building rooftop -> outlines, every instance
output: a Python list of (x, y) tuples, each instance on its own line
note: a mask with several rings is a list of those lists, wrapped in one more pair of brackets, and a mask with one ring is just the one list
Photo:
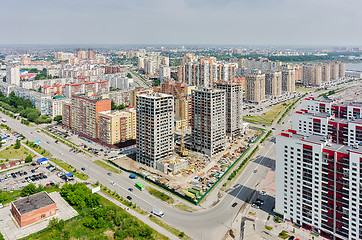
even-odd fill
[(173, 99), (173, 96), (168, 94), (159, 93), (157, 92), (152, 92), (154, 93), (143, 94), (136, 96), (139, 97), (143, 97), (153, 99), (161, 98), (166, 97), (172, 97)]
[(329, 150), (335, 151), (347, 154), (351, 151), (362, 153), (362, 146), (357, 145), (355, 146), (349, 146), (341, 144), (333, 143), (328, 139), (328, 136), (317, 135), (315, 134), (307, 136), (301, 135), (302, 134), (297, 134), (296, 131), (287, 129), (289, 130), (287, 130), (279, 134), (281, 136), (292, 138), (303, 141), (316, 144), (324, 144), (323, 148)]
[(45, 191), (14, 201), (13, 204), (18, 211), (19, 211), (20, 215), (24, 215), (25, 214), (44, 207), (51, 205), (55, 203)]

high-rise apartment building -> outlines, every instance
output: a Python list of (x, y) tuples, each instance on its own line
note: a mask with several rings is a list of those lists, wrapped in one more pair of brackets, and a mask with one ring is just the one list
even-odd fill
[(6, 68), (6, 82), (10, 84), (17, 85), (15, 86), (20, 86), (20, 70), (19, 66), (14, 66), (16, 65), (9, 64)]
[(352, 240), (362, 239), (362, 208), (360, 202), (362, 195), (362, 191), (360, 186), (360, 182), (362, 171), (362, 149), (358, 145), (351, 147), (344, 145), (332, 143), (328, 136), (313, 135), (307, 136), (298, 134), (293, 129), (280, 133), (276, 140), (276, 200), (275, 211), (280, 214), (283, 218), (315, 232), (328, 239), (348, 239)]
[(214, 83), (218, 81), (229, 82), (234, 82), (235, 80), (237, 63), (218, 63), (212, 58), (202, 58), (197, 62), (186, 62), (184, 66), (178, 68), (178, 80), (185, 83), (199, 87), (212, 87)]
[[(104, 95), (93, 96), (93, 93), (86, 93), (88, 94), (73, 95), (70, 108), (64, 107), (63, 109), (63, 113), (65, 116), (65, 118), (70, 116), (70, 120), (67, 120), (70, 128), (78, 133), (83, 134), (88, 137), (95, 139), (98, 138), (98, 113), (104, 111), (111, 110), (111, 100), (108, 98), (104, 98)], [(70, 113), (66, 112), (70, 109)]]
[(284, 93), (286, 92), (291, 93), (295, 92), (295, 70), (293, 69), (288, 69), (286, 70), (282, 70), (282, 92)]
[(242, 129), (242, 117), (243, 89), (242, 85), (234, 83), (221, 82), (217, 82), (215, 86), (218, 89), (225, 90), (226, 110), (226, 131), (227, 135), (231, 138), (236, 138), (234, 137), (240, 136)]
[(265, 74), (265, 96), (268, 97), (277, 97), (281, 95), (282, 95), (282, 73), (280, 72), (268, 72), (266, 73)]
[(145, 94), (149, 94), (153, 92), (153, 89), (151, 88), (147, 89), (143, 88), (137, 88), (134, 90), (130, 91), (129, 102), (129, 106), (134, 106), (132, 107), (136, 106), (137, 98), (138, 95)]
[(159, 76), (162, 82), (163, 81), (168, 81), (171, 77), (171, 70), (169, 66), (167, 65), (161, 65), (159, 69)]
[(302, 83), (305, 85), (314, 85), (318, 86), (329, 83), (331, 81), (336, 81), (345, 76), (345, 67), (344, 63), (340, 62), (333, 62), (331, 63), (310, 64), (306, 64), (302, 65)]
[(226, 149), (225, 148), (226, 122), (226, 108), (225, 91), (223, 90), (206, 88), (192, 89), (193, 113), (193, 117), (191, 123), (192, 128), (193, 144), (194, 150), (202, 153), (210, 157)]
[(173, 139), (174, 131), (174, 103), (173, 96), (159, 93), (154, 93), (152, 94), (148, 94), (138, 95), (136, 107), (137, 115), (137, 133), (136, 142), (137, 148), (136, 161), (153, 168), (157, 168), (157, 163), (173, 155), (174, 143)]
[(322, 67), (319, 65), (307, 64), (302, 66), (302, 81), (304, 85), (310, 85), (317, 86), (321, 85), (322, 81)]
[(260, 103), (265, 100), (265, 74), (262, 74), (258, 75), (246, 75), (246, 100), (247, 102), (256, 103)]
[(110, 111), (110, 110), (98, 113), (98, 139), (106, 143), (111, 144), (115, 144), (120, 142), (124, 142), (128, 140), (134, 139), (136, 138), (135, 134), (136, 130), (136, 113), (133, 107), (125, 111)]

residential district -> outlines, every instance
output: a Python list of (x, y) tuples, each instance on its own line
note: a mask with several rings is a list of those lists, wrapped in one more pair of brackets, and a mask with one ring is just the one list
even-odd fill
[(114, 49), (100, 48), (0, 48), (0, 109), (1, 113), (0, 174), (0, 239), (91, 239), (95, 236), (113, 239), (362, 239), (362, 182), (362, 129), (361, 72), (347, 68), (345, 63), (351, 60), (358, 61), (362, 55), (362, 49), (329, 48), (314, 50), (295, 49), (233, 48), (194, 48), (182, 47), (154, 47)]

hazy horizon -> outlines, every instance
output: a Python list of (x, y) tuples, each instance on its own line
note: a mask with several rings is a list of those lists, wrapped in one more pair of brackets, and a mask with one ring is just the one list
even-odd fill
[(335, 0), (226, 0), (222, 1), (210, 0), (109, 0), (102, 1), (88, 0), (43, 1), (39, 0), (31, 1), (20, 0), (2, 2), (2, 12), (0, 19), (3, 24), (1, 31), (0, 45), (37, 45), (86, 46), (104, 45), (115, 46), (131, 45), (135, 46), (160, 45), (165, 45), (242, 46), (303, 46), (307, 47), (316, 46), (362, 46), (362, 32), (357, 30), (362, 21), (359, 16), (362, 8), (362, 1), (356, 0), (339, 1)]

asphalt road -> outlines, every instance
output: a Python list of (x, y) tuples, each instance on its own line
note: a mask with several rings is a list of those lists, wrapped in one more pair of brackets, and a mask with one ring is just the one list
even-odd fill
[[(274, 160), (267, 158), (263, 158), (260, 163), (254, 162), (250, 162), (244, 172), (227, 193), (224, 199), (214, 207), (206, 210), (202, 210), (195, 212), (185, 212), (168, 205), (151, 196), (145, 191), (142, 192), (134, 187), (134, 182), (139, 181), (146, 186), (150, 185), (141, 179), (135, 180), (129, 179), (126, 173), (107, 175), (108, 171), (91, 162), (93, 160), (82, 154), (69, 152), (69, 147), (60, 143), (56, 144), (52, 138), (42, 133), (38, 133), (34, 128), (26, 126), (7, 116), (2, 113), (2, 118), (7, 120), (7, 125), (13, 129), (21, 133), (30, 141), (41, 140), (40, 146), (52, 153), (53, 157), (59, 158), (79, 169), (86, 167), (85, 172), (92, 178), (111, 189), (117, 191), (120, 195), (125, 196), (129, 195), (133, 197), (132, 201), (145, 210), (152, 210), (153, 206), (157, 207), (163, 210), (165, 214), (163, 221), (183, 231), (195, 239), (220, 239), (230, 227), (232, 221), (235, 217), (238, 210), (247, 199), (253, 194), (253, 190), (258, 183), (269, 170)], [(259, 155), (275, 155), (273, 143), (269, 142), (259, 151)], [(239, 204), (235, 208), (230, 206), (235, 202)], [(130, 187), (134, 188), (133, 193), (128, 190)], [(113, 185), (109, 184), (112, 181), (116, 183)]]
[[(42, 133), (38, 133), (32, 128), (21, 124), (17, 121), (3, 114), (0, 115), (9, 122), (5, 123), (15, 130), (23, 134), (29, 141), (42, 140), (40, 145), (47, 150), (52, 153), (53, 157), (59, 158), (79, 169), (86, 167), (86, 173), (92, 178), (123, 196), (131, 195), (133, 199), (132, 201), (145, 210), (151, 210), (153, 206), (162, 209), (165, 214), (163, 221), (183, 231), (188, 235), (195, 239), (213, 239), (218, 240), (222, 238), (230, 227), (232, 222), (241, 206), (246, 202), (248, 202), (253, 194), (255, 189), (261, 181), (275, 164), (275, 149), (272, 137), (262, 146), (254, 159), (248, 164), (239, 178), (234, 181), (234, 185), (223, 195), (225, 195), (216, 206), (195, 212), (186, 212), (175, 208), (151, 196), (145, 191), (141, 192), (133, 186), (137, 180), (146, 186), (150, 185), (141, 179), (135, 180), (129, 179), (126, 173), (107, 175), (107, 171), (97, 165), (92, 163), (93, 159), (88, 158), (82, 154), (76, 154), (69, 151), (69, 147), (60, 143), (55, 144), (53, 139)], [(267, 129), (275, 128), (272, 135), (274, 136), (283, 130), (290, 127), (290, 116), (287, 116), (282, 125), (275, 124)], [(130, 187), (134, 188), (133, 193), (128, 190)], [(230, 206), (234, 203), (238, 203), (236, 207)], [(109, 184), (112, 181), (116, 183), (113, 185)], [(46, 141), (50, 142), (48, 145)]]

